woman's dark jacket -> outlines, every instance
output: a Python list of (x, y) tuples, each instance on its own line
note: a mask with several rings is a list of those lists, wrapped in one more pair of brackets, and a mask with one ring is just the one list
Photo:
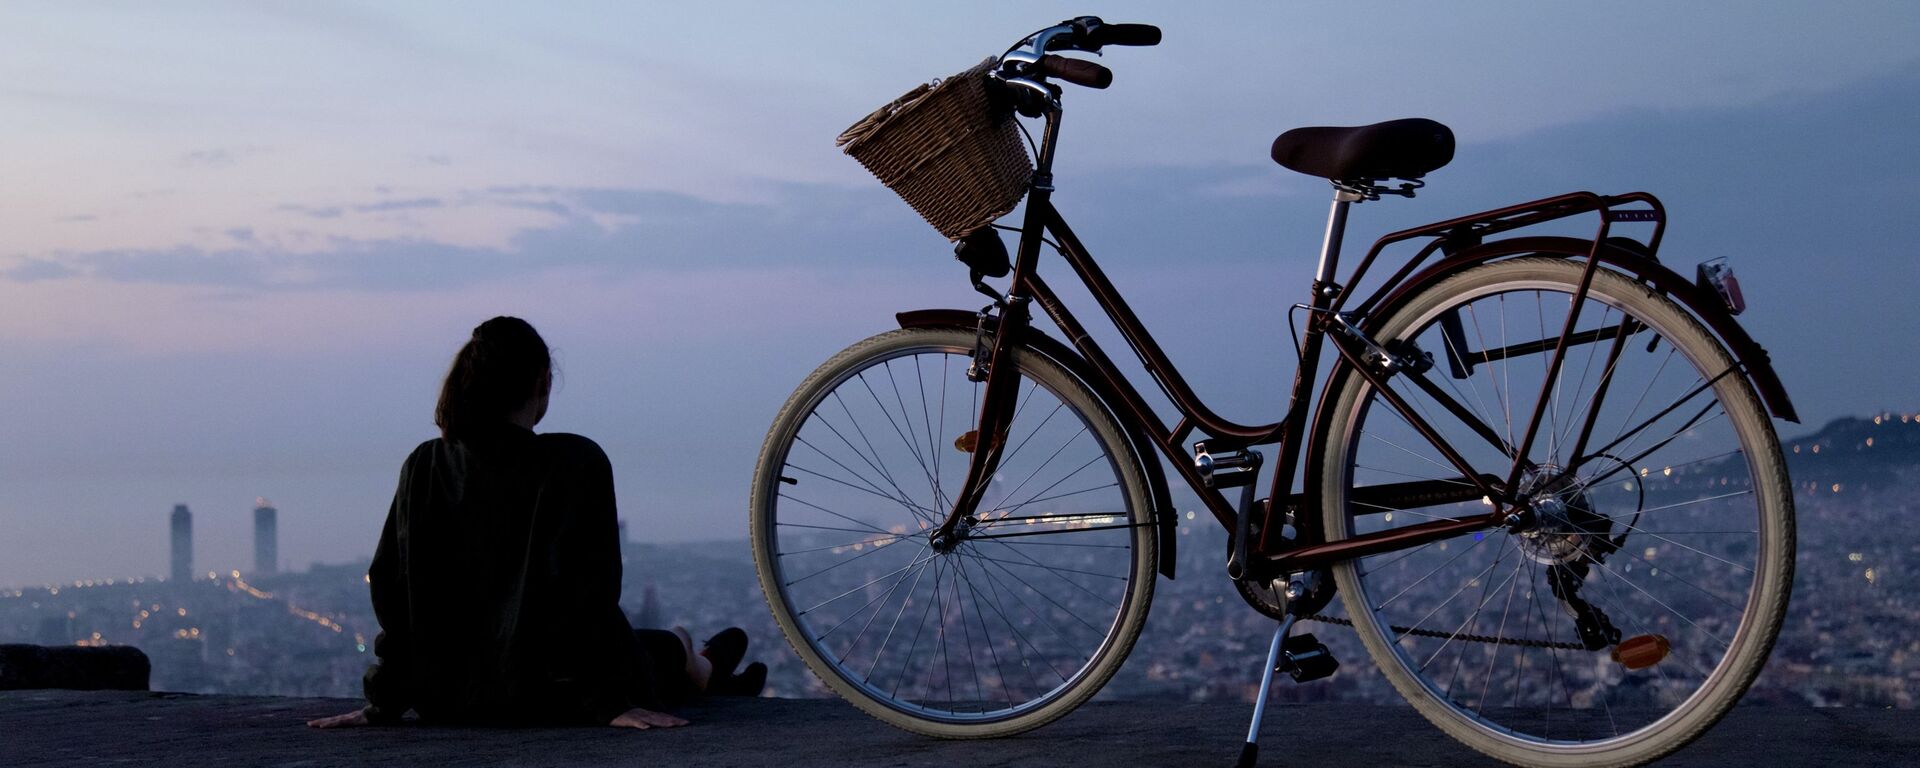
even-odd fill
[(382, 630), (373, 646), (378, 659), (363, 679), (372, 720), (393, 721), (410, 708), (431, 721), (482, 723), (605, 723), (640, 702), (629, 701), (634, 668), (632, 631), (618, 604), (622, 576), (611, 465), (599, 446), (585, 437), (562, 433), (540, 434), (509, 424), (470, 438), (427, 440), (407, 458), (369, 573), (373, 606)]

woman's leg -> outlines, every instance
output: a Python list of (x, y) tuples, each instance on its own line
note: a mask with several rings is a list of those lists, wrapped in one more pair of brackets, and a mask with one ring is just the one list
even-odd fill
[(680, 643), (683, 653), (685, 675), (696, 692), (706, 691), (714, 672), (713, 664), (706, 656), (694, 652), (690, 634), (684, 627), (676, 626), (670, 630)]
[(711, 668), (710, 664), (705, 665), (705, 674), (698, 674), (705, 659), (690, 651), (690, 644), (682, 633), (654, 629), (634, 629), (637, 672), (634, 696), (641, 706), (672, 707), (681, 704), (704, 689)]

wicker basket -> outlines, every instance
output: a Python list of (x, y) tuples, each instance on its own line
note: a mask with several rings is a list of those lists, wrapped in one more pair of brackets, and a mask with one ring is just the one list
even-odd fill
[(897, 193), (942, 234), (954, 241), (1012, 211), (1024, 196), (1033, 169), (1012, 112), (992, 105), (985, 76), (996, 59), (989, 58), (978, 66), (944, 80), (916, 88), (857, 122), (838, 137), (837, 144)]

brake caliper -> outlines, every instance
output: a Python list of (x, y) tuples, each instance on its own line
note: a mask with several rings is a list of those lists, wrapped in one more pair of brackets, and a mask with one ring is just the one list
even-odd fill
[(967, 380), (977, 383), (986, 381), (990, 372), (991, 362), (992, 346), (988, 339), (988, 329), (990, 324), (997, 326), (998, 317), (991, 312), (997, 305), (988, 305), (977, 313), (976, 329), (970, 364), (966, 372)]

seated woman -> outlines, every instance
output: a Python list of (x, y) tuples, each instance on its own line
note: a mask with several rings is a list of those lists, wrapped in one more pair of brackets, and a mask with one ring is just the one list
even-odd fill
[(517, 318), (496, 317), (480, 325), (456, 357), (443, 386), (434, 417), (443, 437), (420, 444), (407, 459), (369, 573), (374, 611), (382, 629), (373, 646), (378, 658), (365, 675), (366, 708), (308, 723), (323, 728), (395, 723), (409, 708), (428, 721), (473, 724), (600, 724), (641, 729), (685, 725), (688, 721), (662, 712), (702, 693), (757, 695), (767, 670), (757, 662), (737, 677), (732, 671), (746, 650), (745, 632), (729, 627), (695, 654), (685, 630), (632, 629), (620, 607), (621, 569), (611, 465), (598, 444), (575, 434), (532, 432), (547, 410), (552, 381), (550, 350), (532, 326)]

